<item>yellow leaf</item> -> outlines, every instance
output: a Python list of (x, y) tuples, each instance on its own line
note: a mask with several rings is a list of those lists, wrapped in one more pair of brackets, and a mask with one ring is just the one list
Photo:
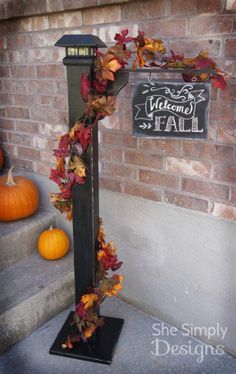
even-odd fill
[(85, 177), (86, 175), (86, 169), (85, 165), (83, 161), (80, 157), (76, 156), (75, 156), (72, 158), (74, 159), (69, 162), (69, 167), (77, 176), (81, 177)]
[(113, 59), (111, 60), (107, 63), (106, 68), (112, 71), (113, 72), (115, 72), (121, 68), (122, 66), (118, 61), (117, 59)]
[(89, 294), (86, 294), (81, 297), (81, 300), (84, 305), (85, 305), (85, 309), (89, 309), (88, 308), (93, 306), (95, 302), (97, 302), (99, 300), (99, 296), (93, 293)]

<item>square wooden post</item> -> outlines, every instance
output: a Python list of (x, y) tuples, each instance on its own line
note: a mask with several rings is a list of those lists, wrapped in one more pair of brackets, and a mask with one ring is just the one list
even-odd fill
[[(98, 171), (98, 128), (97, 124), (92, 127), (92, 141), (88, 148), (85, 155), (88, 168), (85, 184), (81, 185), (75, 185), (73, 188), (73, 229), (74, 251), (75, 295), (75, 302), (78, 304), (82, 295), (88, 292), (90, 288), (96, 286), (96, 248), (99, 220), (99, 194)], [(67, 55), (62, 61), (67, 67), (69, 116), (70, 128), (82, 116), (84, 109), (84, 103), (80, 93), (80, 89), (81, 77), (83, 73), (88, 73), (92, 82), (93, 76), (94, 51), (99, 47), (106, 47), (104, 43), (97, 37), (92, 35), (65, 35), (56, 44), (56, 46), (66, 47)], [(50, 353), (63, 356), (86, 360), (106, 364), (110, 364), (124, 321), (118, 318), (104, 317), (104, 325), (97, 328), (94, 336), (85, 343), (81, 342), (75, 344), (73, 349), (62, 349), (61, 344), (66, 341), (68, 335), (75, 333), (75, 326), (71, 326), (70, 322), (73, 317), (73, 312), (71, 312), (50, 350)]]

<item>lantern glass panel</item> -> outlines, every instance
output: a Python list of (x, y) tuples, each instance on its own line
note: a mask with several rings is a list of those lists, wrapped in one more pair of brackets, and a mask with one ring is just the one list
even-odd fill
[(67, 55), (70, 56), (82, 56), (80, 57), (86, 56), (90, 56), (92, 52), (91, 49), (92, 48), (86, 47), (68, 47), (67, 50)]

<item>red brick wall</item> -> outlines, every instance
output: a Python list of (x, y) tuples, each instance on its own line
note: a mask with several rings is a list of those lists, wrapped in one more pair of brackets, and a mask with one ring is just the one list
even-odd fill
[[(209, 141), (199, 141), (152, 139), (139, 139), (132, 136), (131, 125), (131, 110), (130, 83), (117, 97), (117, 111), (113, 116), (104, 120), (100, 125), (100, 182), (102, 188), (142, 197), (152, 200), (175, 205), (225, 218), (236, 219), (236, 174), (235, 79), (236, 69), (235, 2), (220, 0), (153, 0), (133, 2), (127, 1), (92, 1), (80, 2), (69, 0), (53, 1), (31, 1), (31, 7), (24, 6), (18, 1), (17, 14), (21, 17), (0, 21), (0, 53), (1, 57), (0, 78), (0, 117), (1, 139), (11, 164), (47, 176), (53, 160), (51, 150), (55, 145), (56, 137), (65, 131), (67, 118), (67, 91), (65, 69), (61, 62), (65, 51), (52, 45), (65, 33), (90, 33), (98, 35), (101, 39), (109, 44), (115, 33), (125, 27), (129, 28), (131, 34), (135, 35), (138, 29), (143, 30), (151, 37), (161, 37), (169, 49), (195, 56), (202, 49), (207, 50), (229, 74), (228, 88), (224, 93), (213, 90), (210, 113)], [(12, 0), (0, 6), (1, 18), (12, 17)], [(110, 6), (95, 6), (106, 3)], [(139, 78), (132, 74), (133, 79)]]

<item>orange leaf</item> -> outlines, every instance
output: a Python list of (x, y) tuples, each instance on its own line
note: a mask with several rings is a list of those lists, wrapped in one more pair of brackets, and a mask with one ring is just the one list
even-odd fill
[(103, 54), (98, 55), (97, 59), (95, 62), (95, 70), (97, 70), (96, 77), (100, 80), (114, 80), (114, 73), (122, 67), (122, 66), (117, 59), (116, 56), (108, 51), (106, 54), (102, 55)]
[(88, 308), (93, 306), (95, 302), (96, 303), (99, 299), (99, 296), (93, 293), (89, 293), (91, 294), (86, 294), (81, 297), (81, 301), (84, 305), (85, 309), (89, 309)]
[(111, 60), (106, 64), (106, 68), (112, 71), (113, 72), (115, 72), (121, 68), (122, 66), (118, 61), (117, 59), (113, 59)]
[(113, 72), (108, 70), (109, 69), (103, 68), (100, 73), (101, 80), (109, 80), (114, 81), (114, 76)]
[(60, 157), (57, 157), (56, 160), (56, 168), (59, 173), (64, 173), (65, 169), (65, 163), (64, 158)]

